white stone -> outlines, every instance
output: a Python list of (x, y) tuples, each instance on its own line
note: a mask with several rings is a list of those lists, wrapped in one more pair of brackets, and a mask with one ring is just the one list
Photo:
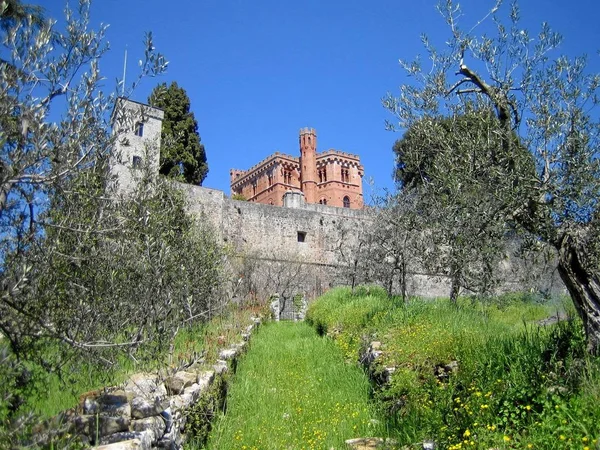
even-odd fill
[(230, 360), (236, 357), (238, 353), (238, 349), (236, 348), (229, 348), (231, 349), (226, 349), (222, 350), (219, 354), (219, 359), (222, 360)]
[(135, 442), (136, 447), (125, 447), (126, 449), (133, 448), (145, 450), (150, 450), (154, 439), (154, 433), (150, 430), (144, 430), (146, 431), (136, 432), (127, 431), (113, 434), (102, 439), (100, 444), (120, 444), (130, 442)]
[(152, 400), (157, 397), (165, 397), (167, 393), (164, 383), (160, 382), (158, 375), (146, 373), (138, 373), (131, 376), (129, 380), (125, 383), (124, 390), (131, 392), (138, 396)]

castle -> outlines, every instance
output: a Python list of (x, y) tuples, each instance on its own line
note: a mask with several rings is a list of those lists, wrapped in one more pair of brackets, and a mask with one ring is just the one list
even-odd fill
[(362, 177), (365, 171), (357, 155), (331, 150), (317, 154), (317, 134), (314, 128), (301, 128), (299, 135), (300, 158), (276, 152), (246, 171), (235, 169), (230, 170), (231, 193), (252, 202), (280, 206), (284, 206), (284, 194), (292, 189), (303, 193), (305, 202), (309, 204), (318, 204), (355, 209), (363, 208)]
[[(259, 277), (264, 283), (264, 291), (283, 293), (293, 285), (311, 297), (319, 295), (330, 286), (349, 283), (348, 271), (360, 255), (359, 249), (368, 242), (376, 215), (376, 210), (363, 208), (361, 177), (363, 169), (357, 156), (330, 150), (321, 154), (316, 153), (316, 130), (304, 128), (300, 132), (301, 155), (299, 159), (276, 153), (248, 171), (232, 171), (232, 192), (244, 195), (250, 202), (228, 198), (223, 191), (174, 182), (186, 199), (188, 211), (201, 224), (210, 224), (218, 241), (229, 250), (229, 260), (242, 260), (242, 266), (254, 267), (253, 278), (244, 273), (240, 279), (252, 278), (252, 290), (256, 289)], [(157, 176), (158, 172), (163, 111), (143, 104), (119, 98), (112, 117), (113, 132), (116, 136), (115, 151), (109, 168), (120, 192), (127, 192), (149, 172)], [(407, 294), (431, 297), (448, 295), (450, 283), (446, 272), (428, 273), (418, 263), (418, 258), (410, 258), (407, 267)], [(524, 288), (510, 261), (506, 260), (502, 271), (506, 274), (502, 289), (509, 290)], [(553, 285), (554, 271), (541, 271), (539, 281)], [(535, 268), (525, 266), (530, 273)]]

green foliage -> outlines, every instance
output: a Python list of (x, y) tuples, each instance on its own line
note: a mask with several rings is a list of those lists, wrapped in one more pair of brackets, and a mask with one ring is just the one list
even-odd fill
[(187, 447), (199, 448), (203, 448), (207, 441), (212, 427), (213, 421), (219, 413), (224, 412), (229, 380), (226, 374), (219, 376), (206, 392), (203, 393), (201, 397), (186, 413), (186, 424), (185, 433), (192, 437)]
[(501, 124), (490, 109), (473, 110), (467, 105), (464, 112), (454, 116), (424, 117), (414, 122), (404, 135), (394, 146), (396, 157), (396, 179), (401, 185), (403, 198), (412, 198), (414, 210), (419, 211), (420, 227), (428, 238), (429, 252), (423, 252), (422, 264), (433, 272), (446, 272), (452, 282), (451, 297), (454, 301), (461, 287), (483, 294), (492, 291), (498, 280), (498, 265), (505, 252), (504, 247), (507, 236), (512, 230), (508, 223), (497, 218), (500, 211), (515, 209), (528, 202), (531, 186), (515, 178), (515, 174), (528, 180), (535, 179), (535, 169), (532, 155), (520, 145), (516, 136), (512, 135), (510, 146), (503, 146)]
[[(599, 107), (600, 74), (589, 71), (585, 56), (572, 58), (556, 55), (563, 38), (544, 22), (534, 38), (520, 21), (520, 12), (516, 2), (504, 9), (499, 2), (476, 26), (462, 26), (463, 15), (459, 5), (450, 0), (439, 2), (438, 9), (449, 28), (449, 38), (438, 48), (423, 35), (423, 42), (432, 66), (424, 70), (419, 58), (401, 63), (409, 79), (397, 97), (389, 95), (383, 105), (395, 115), (398, 125), (407, 132), (408, 145), (399, 145), (396, 149), (407, 166), (400, 162), (396, 176), (410, 184), (419, 178), (434, 188), (430, 197), (441, 203), (446, 223), (443, 228), (456, 235), (459, 249), (475, 248), (479, 242), (488, 256), (479, 262), (485, 280), (487, 268), (501, 249), (495, 243), (508, 223), (513, 230), (526, 232), (534, 241), (546, 243), (559, 251), (558, 271), (576, 306), (586, 331), (590, 351), (600, 353), (600, 285), (599, 281), (600, 257), (592, 238), (598, 231), (598, 199), (600, 195), (600, 160), (597, 150), (600, 142)], [(460, 283), (460, 265), (453, 267), (453, 262), (466, 260), (460, 256), (450, 258), (449, 275)], [(438, 131), (449, 138), (448, 150), (435, 154)], [(473, 33), (488, 19), (493, 23), (490, 32), (480, 37)], [(472, 112), (481, 115), (472, 120), (460, 118)], [(449, 133), (445, 130), (448, 123), (459, 125)], [(474, 254), (468, 251), (466, 261)], [(479, 158), (464, 158), (476, 154)]]
[(312, 329), (303, 323), (291, 323), (280, 322), (268, 324), (261, 328), (253, 338), (250, 350), (239, 363), (237, 372), (232, 381), (227, 402), (227, 414), (218, 418), (208, 444), (208, 448), (222, 449), (239, 448), (279, 449), (292, 448), (343, 448), (345, 439), (361, 436), (385, 436), (376, 412), (369, 403), (370, 386), (366, 377), (355, 365), (345, 364), (339, 350), (330, 340), (319, 338)]
[[(43, 397), (48, 387), (86, 385), (72, 371), (110, 376), (127, 370), (134, 363), (145, 364), (163, 357), (179, 329), (211, 318), (221, 307), (218, 293), (221, 282), (222, 255), (210, 231), (187, 216), (183, 194), (166, 182), (153, 183), (147, 167), (142, 171), (146, 178), (125, 198), (114, 192), (108, 170), (118, 128), (112, 133), (108, 123), (117, 95), (102, 93), (99, 61), (108, 48), (104, 40), (104, 29), (90, 30), (89, 0), (81, 0), (74, 11), (67, 7), (65, 25), (27, 17), (38, 9), (4, 9), (0, 31), (4, 57), (0, 64), (0, 146), (2, 154), (0, 176), (0, 288), (0, 324), (2, 355), (0, 402), (0, 435), (12, 438), (11, 445), (19, 448), (33, 420), (29, 412), (52, 413)], [(140, 77), (162, 73), (167, 63), (154, 49), (152, 36), (147, 34)], [(92, 376), (87, 384), (99, 383), (103, 377)], [(9, 2), (10, 7), (21, 5), (17, 2)]]
[[(307, 314), (313, 325), (327, 328), (337, 344), (343, 351), (356, 354), (367, 342), (352, 338), (358, 334), (381, 343), (382, 354), (369, 369), (376, 380), (381, 380), (375, 396), (387, 413), (389, 427), (402, 444), (412, 444), (431, 438), (442, 448), (532, 448), (550, 448), (563, 449), (593, 447), (600, 434), (596, 409), (589, 407), (600, 391), (600, 361), (586, 355), (585, 336), (579, 323), (573, 319), (552, 326), (538, 327), (535, 322), (562, 309), (560, 301), (544, 303), (528, 294), (508, 294), (482, 302), (471, 298), (459, 298), (455, 306), (444, 299), (429, 301), (414, 299), (403, 305), (381, 296), (381, 303), (370, 303), (369, 297), (356, 298), (347, 289), (335, 289), (311, 304)], [(396, 368), (390, 375), (386, 374), (389, 367)]]
[(159, 84), (152, 92), (148, 99), (149, 104), (164, 110), (164, 119), (162, 125), (160, 156), (160, 173), (169, 177), (188, 183), (201, 185), (208, 173), (208, 168), (205, 150), (198, 133), (198, 125), (190, 108), (190, 100), (184, 89), (179, 87), (175, 81), (168, 86), (164, 83)]
[(246, 197), (242, 194), (236, 193), (237, 194), (233, 194), (231, 197), (232, 200), (245, 201), (247, 201)]

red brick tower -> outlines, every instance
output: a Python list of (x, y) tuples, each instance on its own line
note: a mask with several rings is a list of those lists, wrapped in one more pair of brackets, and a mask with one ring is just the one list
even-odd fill
[(317, 183), (316, 179), (317, 175), (316, 164), (316, 157), (317, 141), (316, 130), (312, 128), (302, 128), (300, 131), (299, 142), (300, 140), (300, 161), (301, 183), (301, 189), (304, 194), (306, 203), (317, 203)]

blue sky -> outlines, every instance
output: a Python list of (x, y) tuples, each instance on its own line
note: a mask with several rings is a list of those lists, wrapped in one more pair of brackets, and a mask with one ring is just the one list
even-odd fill
[[(308, 126), (317, 129), (320, 151), (332, 148), (360, 155), (365, 169), (365, 181), (372, 178), (377, 189), (393, 188), (392, 173), (394, 160), (391, 147), (400, 134), (385, 131), (384, 121), (394, 119), (381, 105), (381, 98), (388, 92), (397, 93), (399, 86), (407, 81), (397, 59), (411, 59), (423, 51), (419, 35), (426, 33), (434, 44), (442, 45), (449, 32), (435, 8), (436, 0), (375, 0), (371, 1), (343, 0), (184, 0), (167, 2), (163, 0), (96, 0), (92, 6), (92, 24), (110, 23), (108, 34), (111, 50), (102, 61), (101, 69), (107, 78), (107, 88), (114, 86), (114, 79), (122, 76), (124, 52), (128, 48), (128, 79), (133, 78), (137, 63), (143, 53), (143, 33), (152, 30), (156, 47), (170, 62), (167, 74), (157, 78), (146, 78), (131, 98), (143, 102), (157, 83), (175, 81), (188, 92), (206, 151), (210, 172), (203, 185), (229, 192), (229, 168), (247, 169), (276, 150), (297, 155), (298, 129)], [(562, 53), (570, 55), (588, 54), (591, 67), (600, 71), (600, 29), (597, 22), (600, 15), (600, 4), (595, 0), (521, 0), (522, 23), (534, 34), (543, 20), (565, 36)], [(493, 5), (493, 0), (466, 0), (462, 2), (464, 26), (475, 24)], [(49, 17), (62, 18), (63, 0), (41, 0)]]

